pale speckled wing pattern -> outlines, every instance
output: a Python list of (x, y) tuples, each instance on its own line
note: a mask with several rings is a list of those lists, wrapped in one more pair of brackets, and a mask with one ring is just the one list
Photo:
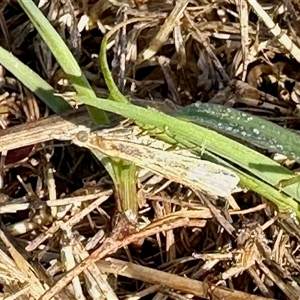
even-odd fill
[(89, 133), (81, 130), (73, 141), (77, 145), (91, 149), (95, 149), (108, 156), (130, 161), (140, 167), (162, 175), (171, 180), (201, 191), (211, 195), (225, 197), (231, 194), (237, 186), (239, 182), (239, 178), (236, 173), (227, 168), (208, 161), (202, 160), (197, 156), (186, 150), (164, 151), (172, 145), (156, 140), (147, 135), (139, 135), (134, 132), (134, 127), (115, 130), (104, 130), (94, 133)]

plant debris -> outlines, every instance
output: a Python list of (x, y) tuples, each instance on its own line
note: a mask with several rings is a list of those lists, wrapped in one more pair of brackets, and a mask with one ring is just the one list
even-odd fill
[[(136, 221), (129, 213), (118, 211), (112, 181), (101, 164), (87, 150), (55, 140), (39, 139), (42, 132), (29, 127), (35, 120), (47, 128), (51, 121), (38, 120), (53, 114), (41, 101), (0, 65), (0, 137), (21, 124), (28, 135), (17, 136), (5, 143), (15, 145), (0, 153), (0, 210), (1, 216), (0, 239), (0, 298), (6, 299), (140, 299), (299, 299), (300, 291), (299, 223), (292, 215), (278, 211), (274, 205), (250, 191), (242, 191), (226, 197), (225, 201), (207, 196), (148, 172), (140, 172), (138, 185), (139, 217)], [(293, 0), (259, 1), (209, 0), (134, 0), (120, 1), (57, 0), (53, 1), (39, 1), (39, 7), (65, 41), (79, 63), (98, 97), (108, 96), (98, 61), (101, 40), (107, 31), (118, 24), (137, 17), (144, 19), (122, 27), (114, 38), (107, 53), (112, 73), (121, 91), (133, 101), (145, 106), (150, 102), (168, 112), (197, 101), (216, 103), (246, 111), (294, 130), (299, 130), (300, 80), (299, 74), (300, 56), (300, 4)], [(65, 75), (23, 11), (15, 1), (1, 1), (0, 6), (0, 46), (10, 51), (53, 86), (60, 94), (72, 92)], [(34, 145), (21, 144), (34, 135)], [(281, 161), (290, 167), (295, 164), (282, 156)]]

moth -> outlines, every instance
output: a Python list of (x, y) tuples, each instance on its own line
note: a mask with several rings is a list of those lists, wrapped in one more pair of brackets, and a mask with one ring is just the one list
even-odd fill
[(225, 197), (231, 194), (236, 188), (239, 182), (239, 178), (237, 174), (231, 170), (220, 165), (201, 159), (187, 150), (170, 150), (171, 145), (160, 140), (156, 140), (148, 135), (143, 135), (138, 127), (132, 126), (133, 127), (103, 130), (96, 132), (90, 132), (86, 130), (78, 131), (73, 141), (76, 145), (99, 151), (103, 154), (111, 157), (129, 161), (142, 168), (147, 169), (155, 173), (163, 176), (170, 180), (201, 191), (213, 196)]

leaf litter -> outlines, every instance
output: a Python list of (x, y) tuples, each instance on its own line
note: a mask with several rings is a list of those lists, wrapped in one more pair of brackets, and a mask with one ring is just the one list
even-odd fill
[[(101, 165), (88, 151), (55, 141), (3, 152), (0, 160), (1, 216), (0, 271), (1, 295), (2, 299), (49, 299), (46, 292), (51, 286), (56, 299), (268, 299), (298, 299), (300, 294), (299, 279), (299, 225), (290, 215), (279, 213), (274, 205), (250, 191), (235, 193), (222, 201), (208, 196), (145, 171), (141, 172), (138, 181), (140, 206), (138, 222), (126, 213), (118, 214), (111, 180)], [(162, 1), (140, 0), (117, 1), (60, 0), (47, 2), (40, 0), (40, 8), (66, 41), (98, 96), (108, 96), (98, 63), (97, 57), (103, 35), (118, 23), (136, 17), (148, 17), (149, 21), (134, 23), (119, 31), (108, 54), (113, 75), (123, 93), (131, 99), (161, 103), (170, 103), (170, 110), (196, 102), (215, 103), (253, 114), (295, 130), (299, 128), (299, 47), (299, 25), (300, 4), (295, 0), (269, 1), (223, 0), (217, 1), (195, 0)], [(0, 5), (0, 45), (10, 51), (62, 93), (72, 91), (57, 63), (17, 3), (12, 1), (4, 1)], [(49, 116), (51, 112), (5, 69), (1, 67), (0, 88), (0, 120), (1, 130)], [(82, 272), (71, 278), (68, 270), (79, 264)], [(72, 282), (58, 293), (54, 285), (60, 278), (63, 285)], [(284, 164), (293, 168), (296, 163), (283, 157)]]

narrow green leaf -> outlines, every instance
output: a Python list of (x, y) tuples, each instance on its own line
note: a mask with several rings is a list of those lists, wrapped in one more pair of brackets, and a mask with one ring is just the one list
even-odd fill
[[(294, 173), (267, 157), (243, 145), (217, 133), (217, 132), (178, 119), (160, 112), (150, 110), (130, 104), (118, 103), (99, 98), (75, 97), (79, 101), (83, 100), (90, 105), (118, 114), (141, 123), (147, 124), (155, 127), (162, 131), (167, 133), (180, 144), (190, 148), (194, 146), (203, 147), (213, 153), (239, 166), (244, 170), (249, 172), (273, 186), (275, 186), (280, 180), (292, 178)], [(284, 188), (283, 191), (290, 196), (300, 201), (299, 183), (295, 183)]]
[(129, 101), (120, 91), (116, 85), (113, 78), (108, 65), (106, 53), (107, 43), (110, 37), (119, 30), (123, 26), (136, 22), (148, 21), (152, 21), (152, 19), (148, 17), (135, 17), (137, 18), (132, 18), (123, 22), (120, 23), (111, 29), (106, 35), (103, 39), (101, 45), (99, 57), (100, 64), (104, 77), (105, 81), (110, 92), (110, 99), (115, 100), (113, 101), (119, 102), (128, 103)]
[(110, 93), (110, 100), (117, 101), (115, 102), (129, 103), (129, 101), (119, 90), (115, 83), (109, 68), (106, 56), (107, 39), (106, 35), (102, 40), (99, 57), (100, 63), (100, 64), (105, 81)]
[[(297, 203), (291, 198), (278, 191), (278, 190), (267, 184), (268, 183), (275, 186), (279, 180), (289, 179), (293, 177), (293, 173), (266, 157), (257, 152), (212, 131), (199, 126), (186, 123), (158, 112), (151, 111), (128, 104), (126, 105), (127, 100), (120, 92), (116, 86), (109, 71), (108, 64), (106, 58), (105, 51), (108, 37), (117, 29), (115, 27), (103, 41), (100, 54), (100, 60), (104, 76), (112, 97), (116, 101), (123, 102), (116, 106), (112, 103), (96, 102), (96, 99), (89, 99), (91, 105), (97, 105), (106, 110), (120, 114), (125, 117), (133, 120), (137, 123), (146, 124), (146, 128), (152, 126), (157, 130), (164, 132), (160, 137), (169, 137), (180, 144), (189, 147), (193, 146), (204, 147), (213, 153), (237, 165), (246, 171), (251, 173), (259, 178), (256, 178), (236, 168), (235, 169), (239, 174), (243, 183), (253, 190), (277, 204), (280, 208), (295, 210), (299, 215), (299, 208)], [(285, 187), (284, 191), (289, 195), (300, 201), (300, 193), (298, 193), (298, 188), (299, 184), (295, 183), (294, 185)], [(249, 128), (255, 135), (258, 129), (253, 128)], [(270, 130), (270, 137), (275, 134)], [(272, 144), (277, 146), (275, 139)], [(264, 124), (257, 123), (262, 125), (264, 128)]]
[[(111, 175), (114, 182), (120, 205), (121, 211), (125, 211), (130, 210), (137, 218), (138, 210), (138, 206), (137, 187), (136, 182), (137, 180), (136, 175), (137, 167), (132, 163), (127, 162), (113, 159), (111, 159), (111, 166), (114, 172)], [(106, 83), (110, 93), (109, 99), (113, 101), (124, 103), (129, 103), (129, 101), (119, 90), (114, 81), (107, 62), (106, 52), (107, 42), (108, 36), (105, 36), (102, 41), (99, 56), (100, 64), (104, 77)]]
[(54, 95), (56, 91), (49, 84), (33, 71), (26, 65), (19, 60), (12, 54), (0, 46), (0, 63), (28, 88), (30, 90), (36, 94), (42, 101), (56, 113), (61, 114), (72, 108), (65, 100), (60, 97)]
[(137, 167), (133, 164), (129, 162), (121, 160), (112, 159), (112, 166), (114, 170), (114, 182), (116, 190), (118, 195), (118, 199), (120, 200), (120, 211), (126, 211), (130, 210), (136, 218), (138, 213), (138, 208), (137, 187), (136, 189), (137, 183)]
[[(83, 95), (89, 97), (95, 97), (95, 94), (75, 59), (63, 40), (55, 30), (47, 19), (38, 8), (32, 0), (18, 0), (18, 2), (30, 19), (34, 26), (37, 30), (53, 54), (64, 71), (67, 75), (69, 80), (72, 84), (79, 95)], [(108, 124), (109, 122), (107, 117), (105, 113), (95, 108), (88, 108), (88, 109), (93, 121), (98, 124)]]
[(290, 158), (294, 159), (300, 163), (300, 135), (271, 122), (244, 112), (239, 111), (235, 109), (214, 104), (206, 103), (195, 103), (182, 108), (181, 108), (175, 112), (174, 116), (186, 121), (195, 123), (225, 134), (232, 137), (245, 141), (253, 145), (269, 150), (269, 151), (283, 154)]
[[(278, 206), (281, 211), (289, 212), (287, 213), (295, 212), (300, 219), (300, 205), (293, 198), (288, 196), (282, 192), (277, 189), (254, 177), (242, 171), (236, 167), (234, 167), (227, 162), (212, 154), (206, 152), (202, 157), (218, 164), (224, 165), (226, 167), (233, 169), (240, 176), (241, 184), (245, 186), (254, 192), (269, 200)], [(201, 152), (201, 149), (194, 149), (199, 153)]]

